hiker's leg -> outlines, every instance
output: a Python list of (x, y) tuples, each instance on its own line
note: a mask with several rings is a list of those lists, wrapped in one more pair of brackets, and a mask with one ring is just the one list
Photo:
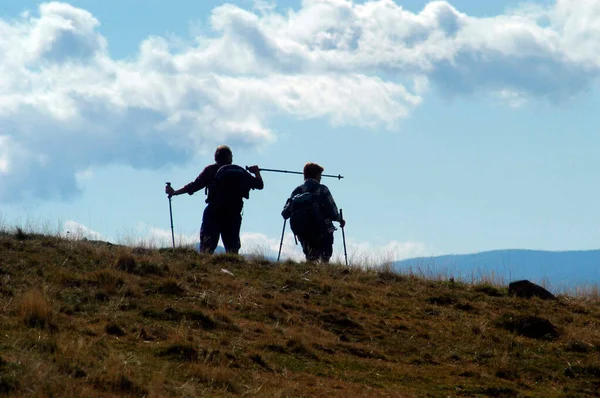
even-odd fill
[(241, 247), (240, 234), (242, 218), (239, 212), (234, 213), (225, 215), (223, 218), (223, 227), (221, 233), (221, 237), (223, 241), (224, 246), (227, 253), (231, 253), (238, 254)]
[(306, 258), (306, 262), (315, 262), (319, 259), (318, 248), (315, 247), (313, 242), (305, 240), (301, 240), (300, 242), (303, 250), (303, 252)]
[(330, 258), (332, 257), (333, 251), (333, 233), (325, 235), (320, 241), (318, 247), (320, 260), (324, 263), (329, 263)]
[(219, 224), (214, 210), (210, 204), (204, 209), (203, 218), (200, 230), (200, 252), (212, 254), (216, 248), (218, 243), (219, 237)]

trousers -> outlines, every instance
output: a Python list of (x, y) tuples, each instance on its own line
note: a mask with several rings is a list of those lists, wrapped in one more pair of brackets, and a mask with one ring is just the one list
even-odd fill
[(333, 233), (328, 233), (317, 239), (306, 239), (308, 240), (299, 239), (307, 262), (315, 262), (320, 260), (321, 262), (328, 263), (333, 253), (333, 246), (334, 240)]
[(213, 204), (209, 203), (204, 210), (202, 222), (200, 230), (200, 252), (207, 253), (213, 253), (217, 246), (220, 237), (227, 253), (238, 253), (241, 247), (240, 237), (240, 233), (242, 218), (240, 209), (226, 209), (220, 208)]

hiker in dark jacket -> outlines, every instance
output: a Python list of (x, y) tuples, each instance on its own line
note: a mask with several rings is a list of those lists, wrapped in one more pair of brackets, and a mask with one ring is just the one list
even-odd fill
[[(292, 230), (300, 242), (304, 253), (308, 262), (315, 262), (319, 260), (325, 263), (328, 263), (333, 253), (333, 247), (334, 239), (333, 234), (336, 229), (333, 224), (333, 221), (339, 222), (342, 229), (345, 225), (345, 220), (342, 219), (335, 202), (327, 186), (320, 184), (322, 173), (325, 169), (316, 163), (309, 162), (305, 164), (303, 171), (304, 179), (304, 183), (295, 188), (289, 198), (282, 212), (282, 216), (286, 219), (291, 218), (290, 222)], [(299, 233), (300, 228), (296, 226), (296, 231), (294, 231), (294, 211), (293, 198), (308, 192), (312, 193), (311, 199), (320, 217), (308, 227), (308, 231)], [(307, 220), (308, 216), (303, 215), (297, 223), (300, 223)]]
[(243, 198), (248, 199), (250, 190), (255, 189), (262, 190), (264, 186), (259, 167), (254, 165), (248, 168), (249, 173), (239, 166), (232, 164), (233, 157), (231, 149), (227, 146), (223, 145), (217, 148), (214, 155), (215, 163), (205, 167), (195, 180), (175, 191), (169, 184), (164, 190), (169, 197), (186, 193), (190, 195), (202, 189), (206, 189), (208, 193), (200, 231), (200, 251), (204, 253), (213, 253), (221, 236), (226, 252), (237, 254), (241, 248), (240, 233), (242, 218)]

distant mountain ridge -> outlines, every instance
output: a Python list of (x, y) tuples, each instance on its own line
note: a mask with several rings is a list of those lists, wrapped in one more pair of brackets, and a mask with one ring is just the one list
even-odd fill
[(496, 280), (508, 282), (519, 279), (528, 279), (536, 283), (545, 283), (556, 289), (574, 288), (580, 286), (600, 285), (600, 250), (566, 251), (551, 251), (516, 249), (487, 251), (471, 254), (447, 255), (431, 257), (420, 257), (392, 262), (393, 267), (399, 271), (411, 270), (417, 274), (422, 273), (435, 275), (440, 274), (469, 280), (473, 278), (492, 277)]

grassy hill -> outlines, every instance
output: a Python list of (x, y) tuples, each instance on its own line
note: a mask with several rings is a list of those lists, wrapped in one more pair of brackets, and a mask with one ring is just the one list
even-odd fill
[[(300, 263), (277, 263), (228, 255), (202, 256), (190, 249), (149, 249), (125, 247), (101, 242), (71, 240), (19, 232), (0, 233), (0, 395), (95, 397), (124, 396), (172, 397), (233, 396), (302, 397), (369, 397), (540, 396), (596, 396), (600, 387), (600, 309), (598, 300), (592, 296), (564, 297), (551, 301), (508, 297), (505, 287), (486, 283), (477, 284), (421, 278), (384, 271)], [(541, 334), (530, 328), (536, 324), (547, 327)]]

